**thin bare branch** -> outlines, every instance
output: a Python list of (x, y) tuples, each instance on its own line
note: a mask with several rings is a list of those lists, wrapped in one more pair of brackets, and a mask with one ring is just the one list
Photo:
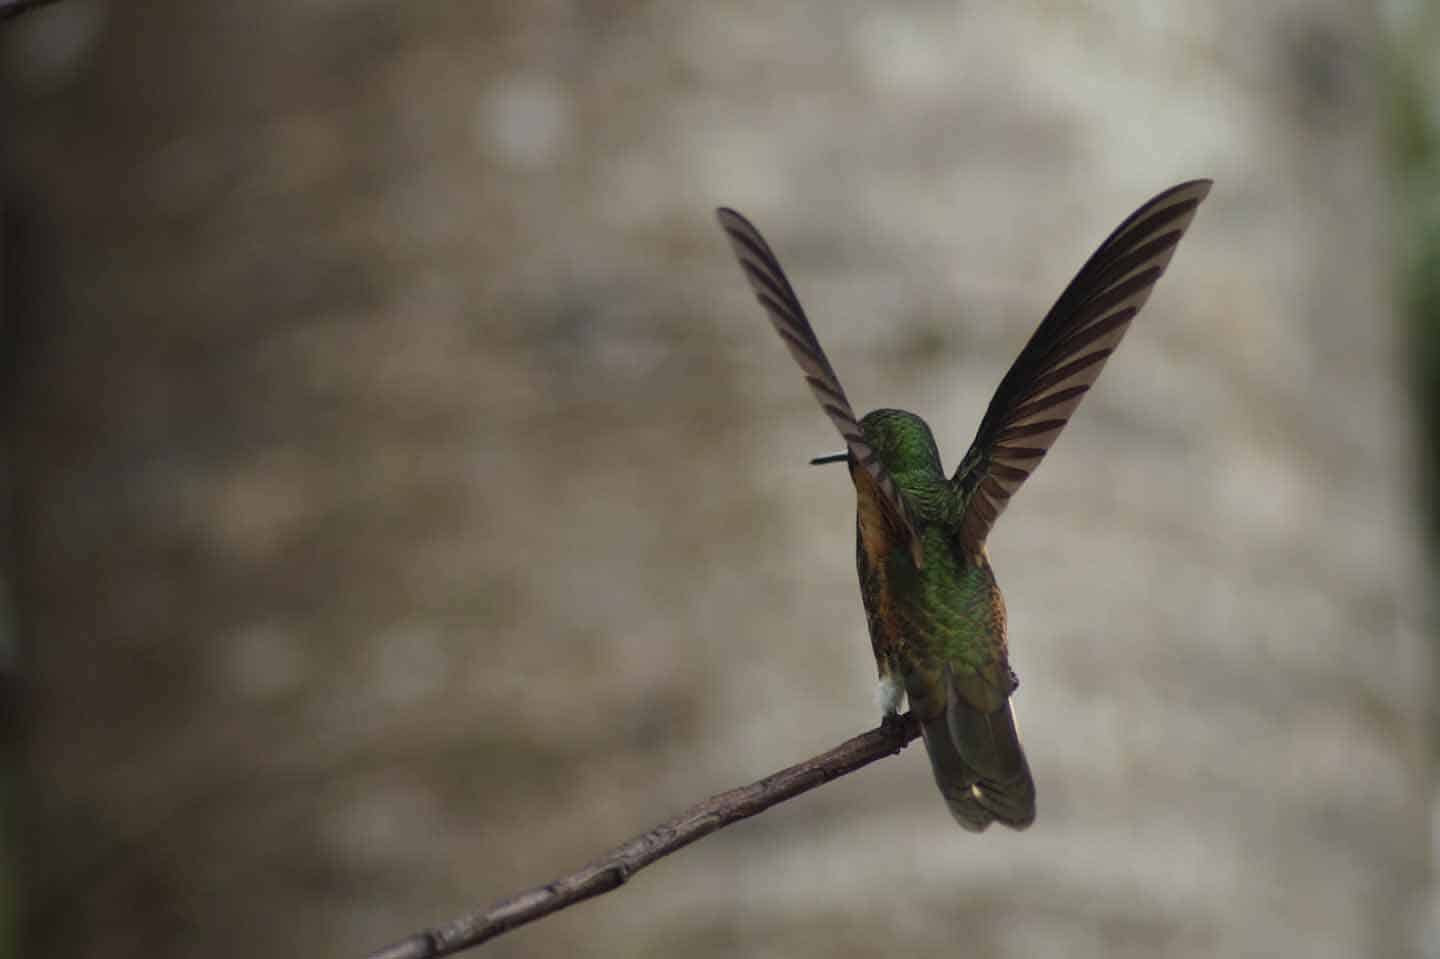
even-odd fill
[(744, 819), (899, 751), (919, 735), (919, 724), (908, 713), (810, 759), (780, 771), (757, 782), (713, 796), (697, 804), (668, 821), (628, 841), (569, 875), (502, 900), (488, 909), (414, 935), (370, 955), (369, 959), (429, 959), (459, 952), (579, 902), (617, 888), (642, 868), (732, 823)]

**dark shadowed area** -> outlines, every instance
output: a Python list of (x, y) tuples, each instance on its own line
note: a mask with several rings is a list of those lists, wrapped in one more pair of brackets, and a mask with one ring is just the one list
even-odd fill
[(1167, 185), (1205, 175), (1216, 184), (1155, 294), (1055, 448), (997, 525), (988, 549), (1008, 601), (1017, 708), (1039, 795), (1031, 830), (965, 834), (950, 820), (917, 747), (703, 841), (606, 896), (493, 942), (490, 956), (1408, 956), (1436, 950), (1430, 884), (1433, 654), (1422, 609), (1424, 540), (1387, 168), (1382, 27), (1379, 12), (1350, 2), (1046, 4), (278, 2), (64, 0), (0, 25), (7, 534), (0, 655), (6, 729), (4, 885), (19, 956), (354, 956), (570, 869), (704, 796), (755, 779), (875, 725), (874, 670), (854, 573), (854, 493), (843, 468), (805, 465), (837, 439), (751, 295), (712, 216), (722, 203), (750, 215), (776, 248), (857, 408), (903, 406), (927, 417), (953, 470), (1006, 367), (1078, 265), (1123, 216)]

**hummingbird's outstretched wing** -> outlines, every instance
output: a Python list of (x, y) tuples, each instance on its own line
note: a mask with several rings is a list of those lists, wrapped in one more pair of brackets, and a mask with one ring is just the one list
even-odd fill
[(843, 438), (850, 456), (863, 468), (909, 535), (912, 555), (917, 566), (921, 566), (921, 544), (900, 491), (866, 440), (849, 401), (777, 259), (757, 229), (741, 214), (728, 208), (718, 208), (717, 217), (728, 238), (751, 287), (789, 351), (802, 370), (816, 398)]
[(1182, 183), (1156, 196), (1133, 213), (1098, 248), (1057, 300), (999, 385), (971, 445), (952, 479), (968, 496), (959, 534), (962, 544), (977, 551), (1013, 494), (1032, 472), (1063, 429), (1163, 273), (1198, 206), (1208, 193), (1212, 182), (1204, 179)]

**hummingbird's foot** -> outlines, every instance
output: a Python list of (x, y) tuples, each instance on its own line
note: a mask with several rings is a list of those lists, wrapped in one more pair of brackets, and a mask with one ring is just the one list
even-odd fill
[(881, 730), (887, 733), (891, 733), (898, 732), (903, 724), (900, 714), (891, 712), (883, 713), (881, 724)]

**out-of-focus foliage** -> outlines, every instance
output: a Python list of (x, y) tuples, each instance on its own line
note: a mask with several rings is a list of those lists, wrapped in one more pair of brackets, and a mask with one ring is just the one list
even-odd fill
[(12, 761), (7, 747), (6, 753), (0, 756), (0, 862), (4, 862), (0, 869), (0, 957), (8, 958), (19, 955), (16, 946), (18, 940), (17, 917), (18, 908), (16, 858), (14, 854), (13, 778)]
[(1429, 507), (1429, 523), (1433, 540), (1440, 544), (1440, 61), (1434, 54), (1440, 43), (1440, 7), (1429, 3), (1390, 4), (1389, 84), (1391, 101), (1390, 146), (1394, 164), (1400, 303), (1410, 322), (1414, 344), (1414, 374), (1422, 428), (1421, 461), (1425, 469), (1424, 488)]

